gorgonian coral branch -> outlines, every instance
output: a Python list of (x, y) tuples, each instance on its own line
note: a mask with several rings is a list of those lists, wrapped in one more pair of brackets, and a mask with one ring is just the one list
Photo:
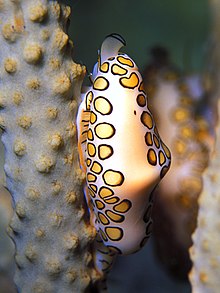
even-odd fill
[(66, 32), (66, 25), (70, 12), (70, 8), (48, 0), (34, 1), (26, 0), (20, 1), (0, 0), (0, 7), (0, 108), (0, 124), (3, 131), (2, 139), (5, 149), (5, 171), (7, 179), (7, 186), (13, 198), (14, 206), (14, 214), (10, 224), (12, 237), (16, 245), (16, 264), (15, 281), (18, 288), (21, 292), (83, 292), (87, 290), (92, 280), (97, 278), (96, 272), (93, 267), (89, 245), (95, 236), (95, 230), (88, 223), (82, 190), (82, 183), (84, 178), (78, 164), (78, 158), (76, 138), (75, 116), (77, 108), (76, 98), (80, 93), (81, 84), (85, 69), (73, 62), (71, 56), (72, 44)]
[[(190, 250), (190, 255), (193, 262), (193, 267), (189, 275), (192, 287), (192, 293), (218, 293), (220, 284), (219, 277), (219, 262), (220, 252), (219, 250), (220, 242), (218, 229), (219, 225), (219, 174), (220, 158), (219, 152), (220, 142), (220, 128), (218, 124), (216, 132), (216, 142), (215, 151), (212, 155), (209, 166), (206, 170), (203, 176), (204, 188), (199, 200), (199, 211), (197, 224), (197, 228), (193, 235), (193, 245)], [(218, 109), (218, 113), (220, 113), (220, 103)]]

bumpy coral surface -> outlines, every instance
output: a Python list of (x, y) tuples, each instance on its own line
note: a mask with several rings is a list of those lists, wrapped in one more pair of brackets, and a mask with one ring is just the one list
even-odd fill
[[(220, 163), (220, 155), (219, 151), (220, 145), (220, 127), (218, 122), (217, 133), (215, 149), (212, 155), (209, 166), (206, 170), (203, 176), (204, 188), (199, 200), (199, 209), (197, 229), (195, 231), (193, 235), (193, 245), (190, 250), (190, 255), (193, 262), (193, 267), (190, 273), (190, 279), (193, 293), (215, 293), (219, 292), (220, 284), (219, 274), (220, 274), (219, 264), (220, 252), (219, 225), (220, 225), (219, 218), (219, 203), (220, 199), (219, 192), (219, 187), (220, 177), (219, 173)], [(218, 106), (218, 112), (220, 115), (220, 103)]]
[(76, 97), (79, 96), (81, 81), (85, 70), (71, 60), (72, 44), (66, 32), (66, 25), (70, 12), (70, 8), (51, 1), (41, 0), (36, 1), (28, 0), (18, 1), (0, 0), (0, 7), (0, 120), (0, 125), (3, 131), (2, 139), (5, 149), (5, 171), (7, 179), (7, 186), (13, 198), (14, 207), (15, 211), (10, 224), (10, 233), (16, 245), (16, 266), (15, 281), (17, 286), (22, 293), (37, 292), (85, 292), (89, 287), (91, 282), (98, 278), (97, 274), (93, 267), (92, 258), (89, 247), (95, 236), (95, 229), (88, 224), (88, 219), (82, 191), (82, 183), (84, 178), (78, 164), (76, 137), (75, 115), (77, 107)]

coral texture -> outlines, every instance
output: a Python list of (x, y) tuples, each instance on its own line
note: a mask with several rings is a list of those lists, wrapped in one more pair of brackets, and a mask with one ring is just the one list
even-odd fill
[(191, 265), (188, 250), (191, 245), (191, 235), (196, 226), (197, 210), (198, 209), (197, 200), (202, 188), (202, 173), (207, 163), (208, 153), (207, 149), (197, 138), (198, 129), (193, 114), (193, 101), (189, 94), (188, 88), (180, 76), (170, 65), (166, 64), (163, 66), (153, 66), (148, 68), (145, 72), (145, 85), (150, 94), (149, 98), (151, 109), (155, 117), (159, 132), (165, 137), (172, 154), (172, 162), (170, 170), (167, 175), (161, 182), (158, 189), (155, 192), (157, 197), (153, 214), (155, 243), (157, 252), (162, 263), (176, 276), (180, 278), (186, 279)]
[[(220, 283), (219, 274), (220, 243), (219, 234), (219, 200), (220, 202), (219, 190), (220, 174), (219, 176), (220, 158), (219, 150), (220, 146), (220, 127), (218, 122), (216, 134), (216, 142), (215, 149), (210, 160), (210, 163), (203, 176), (204, 188), (199, 200), (199, 209), (197, 229), (195, 231), (193, 235), (193, 245), (190, 250), (190, 255), (193, 262), (193, 267), (190, 273), (190, 279), (193, 293), (215, 293), (219, 292)], [(218, 114), (220, 114), (220, 102), (218, 105)]]
[(93, 265), (90, 244), (93, 240), (96, 233), (93, 227), (89, 225), (82, 189), (84, 177), (79, 167), (77, 150), (75, 118), (77, 107), (76, 97), (80, 95), (80, 88), (85, 69), (72, 61), (71, 55), (73, 46), (66, 32), (66, 25), (70, 12), (70, 8), (51, 1), (44, 0), (38, 1), (26, 0), (20, 1), (0, 0), (0, 41), (1, 45), (0, 54), (0, 125), (3, 131), (2, 139), (5, 149), (5, 168), (7, 186), (13, 198), (14, 214), (10, 223), (10, 233), (16, 245), (16, 263), (15, 282), (20, 292), (24, 293), (35, 292), (85, 292), (98, 277)]
[[(209, 55), (209, 68), (207, 68), (207, 74), (209, 83), (208, 92), (209, 103), (213, 104), (211, 114), (215, 119), (216, 125), (216, 140), (208, 168), (204, 171), (203, 180), (204, 186), (203, 191), (199, 199), (199, 210), (197, 224), (197, 228), (193, 235), (193, 245), (190, 250), (190, 256), (193, 263), (193, 267), (189, 275), (192, 288), (192, 293), (215, 293), (219, 292), (220, 285), (220, 281), (219, 277), (220, 271), (219, 261), (220, 257), (220, 242), (219, 233), (220, 221), (219, 217), (220, 187), (220, 173), (219, 175), (220, 161), (220, 107), (219, 97), (220, 91), (219, 83), (220, 77), (219, 72), (220, 64), (219, 46), (220, 34), (219, 26), (220, 12), (220, 2), (217, 0), (210, 0), (210, 5), (212, 16), (212, 29), (211, 38), (212, 40)], [(216, 117), (218, 117), (218, 121), (216, 122)]]

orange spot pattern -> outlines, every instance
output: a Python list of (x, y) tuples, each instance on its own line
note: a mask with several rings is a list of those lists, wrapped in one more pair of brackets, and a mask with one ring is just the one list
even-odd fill
[[(88, 92), (86, 96), (86, 106), (90, 113), (90, 126), (87, 132), (87, 156), (86, 160), (87, 168), (87, 183), (89, 192), (96, 217), (96, 223), (102, 240), (110, 248), (113, 253), (124, 253), (119, 248), (118, 244), (125, 236), (125, 232), (123, 226), (126, 220), (126, 215), (132, 211), (132, 200), (117, 196), (117, 192), (126, 180), (125, 175), (119, 170), (104, 168), (104, 163), (114, 156), (114, 146), (111, 141), (117, 132), (117, 119), (114, 124), (108, 122), (108, 116), (114, 114), (114, 106), (109, 99), (106, 98), (105, 93), (111, 86), (111, 79), (107, 77), (118, 78), (118, 85), (128, 91), (136, 91), (134, 96), (136, 108), (133, 113), (139, 113), (139, 126), (147, 130), (143, 138), (143, 142), (146, 146), (146, 163), (152, 168), (158, 168), (158, 172), (161, 179), (165, 175), (169, 168), (171, 156), (169, 150), (161, 140), (156, 128), (152, 115), (147, 106), (147, 100), (142, 81), (136, 71), (134, 62), (127, 56), (120, 55), (116, 58), (110, 58), (100, 66), (101, 75), (96, 77), (93, 84), (93, 90)], [(152, 229), (152, 222), (150, 218), (152, 207), (152, 196), (150, 196), (149, 203), (142, 220), (146, 225), (145, 233), (136, 250), (142, 247), (149, 237)], [(184, 113), (175, 113), (175, 119), (181, 119)], [(102, 120), (106, 117), (105, 121)], [(93, 143), (95, 139), (96, 143)]]

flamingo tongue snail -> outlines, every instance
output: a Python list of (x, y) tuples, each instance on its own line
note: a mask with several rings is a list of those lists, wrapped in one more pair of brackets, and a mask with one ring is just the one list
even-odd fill
[[(97, 63), (94, 67), (92, 76), (93, 84), (83, 95), (77, 118), (78, 140), (81, 167), (86, 174), (86, 196), (92, 222), (98, 232), (99, 246), (104, 244), (111, 256), (115, 253), (128, 254), (135, 252), (141, 248), (150, 236), (152, 224), (151, 213), (153, 197), (152, 192), (169, 169), (171, 158), (170, 151), (162, 141), (158, 133), (152, 114), (148, 108), (146, 95), (143, 86), (142, 78), (134, 61), (127, 55), (118, 51), (125, 43), (124, 39), (118, 34), (111, 34), (105, 38), (101, 47)], [(102, 253), (99, 247), (98, 251), (105, 260), (109, 253)], [(102, 265), (97, 265), (98, 269), (102, 271)], [(102, 264), (100, 254), (97, 258)], [(111, 264), (110, 258), (106, 261)]]

